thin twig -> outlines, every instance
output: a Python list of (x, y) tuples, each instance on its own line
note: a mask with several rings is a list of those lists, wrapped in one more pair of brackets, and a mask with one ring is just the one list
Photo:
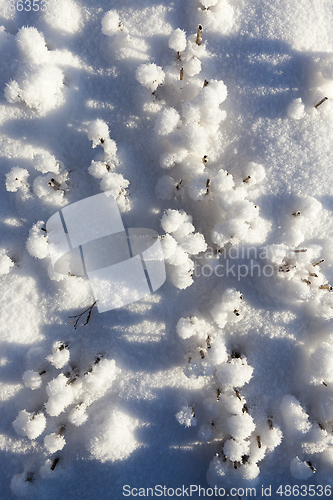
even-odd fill
[(85, 323), (83, 324), (86, 325), (89, 323), (89, 322), (92, 310), (95, 305), (97, 301), (95, 301), (91, 306), (81, 313), (77, 315), (73, 316), (69, 316), (69, 318), (72, 318), (70, 322), (72, 324), (73, 324), (75, 329), (76, 329), (79, 321), (84, 314), (88, 312), (87, 318)]
[(58, 456), (57, 458), (54, 459), (52, 464), (50, 468), (53, 472), (59, 460)]
[(327, 100), (329, 99), (326, 97), (325, 97), (322, 99), (314, 106), (316, 110), (322, 103), (323, 103)]
[(324, 262), (326, 260), (322, 259), (312, 265), (314, 267)]
[(202, 25), (199, 25), (197, 31), (196, 44), (199, 45), (200, 45), (202, 38), (202, 33), (203, 29)]

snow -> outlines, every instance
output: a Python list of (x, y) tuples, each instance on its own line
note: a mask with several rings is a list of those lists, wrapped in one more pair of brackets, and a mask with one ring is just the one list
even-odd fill
[(167, 135), (173, 132), (177, 125), (180, 119), (179, 113), (173, 108), (167, 108), (162, 111), (157, 118), (155, 122), (155, 130), (158, 135)]
[(92, 434), (89, 447), (89, 451), (94, 458), (102, 462), (113, 462), (126, 459), (140, 446), (136, 440), (133, 432), (137, 426), (137, 421), (119, 410), (112, 411), (105, 411), (95, 419), (94, 425), (95, 429)]
[(6, 253), (6, 250), (4, 249), (0, 249), (0, 277), (9, 273), (11, 268), (14, 266), (14, 263)]
[(66, 444), (65, 439), (63, 436), (59, 436), (54, 433), (52, 433), (44, 437), (44, 445), (47, 450), (52, 454), (63, 449), (65, 445)]
[(16, 418), (13, 422), (13, 426), (15, 430), (19, 435), (26, 436), (32, 440), (37, 438), (43, 431), (46, 425), (46, 420), (45, 416), (41, 413), (35, 415), (26, 411), (27, 410), (21, 410)]
[(15, 80), (10, 80), (5, 89), (5, 96), (9, 103), (17, 103), (21, 102), (25, 103), (28, 108), (38, 111), (42, 115), (64, 103), (63, 93), (64, 87), (64, 74), (61, 69), (55, 66), (46, 66), (36, 68), (28, 67), (18, 73)]
[(244, 414), (232, 416), (227, 419), (227, 429), (231, 436), (240, 441), (244, 440), (249, 437), (254, 430), (255, 429), (255, 425), (252, 418), (249, 414), (245, 413)]
[(13, 167), (10, 172), (9, 171), (6, 175), (6, 187), (7, 191), (12, 192), (16, 192), (20, 189), (26, 191), (28, 186), (27, 181), (29, 174), (28, 170), (20, 168), (21, 167)]
[(90, 124), (89, 123), (88, 132), (88, 139), (92, 141), (93, 141), (92, 147), (94, 148), (98, 145), (102, 143), (104, 143), (105, 139), (109, 137), (109, 131), (107, 123), (100, 119), (98, 119)]
[(290, 104), (287, 109), (288, 116), (294, 119), (299, 120), (303, 118), (305, 114), (305, 107), (303, 103), (301, 98), (295, 98)]
[[(280, 485), (333, 485), (333, 364), (332, 149), (333, 117), (333, 16), (330, 2), (249, 0), (184, 0), (89, 2), (66, 0), (39, 1), (40, 10), (20, 10), (0, 0), (0, 148), (1, 152), (0, 201), (0, 380), (0, 497), (6, 499), (123, 498), (123, 485), (148, 488), (161, 483), (173, 488), (195, 484), (205, 487), (247, 488), (272, 485), (272, 499)], [(129, 284), (134, 276), (128, 240), (145, 256), (139, 228), (155, 231), (148, 244), (162, 247), (166, 272), (166, 283), (140, 300)], [(50, 260), (54, 215), (66, 222), (62, 235), (70, 251), (63, 255), (63, 274)], [(141, 283), (154, 289), (153, 268), (162, 262), (162, 253), (152, 252), (141, 271)], [(101, 264), (104, 257), (121, 266), (123, 281), (114, 286)], [(97, 283), (85, 274), (87, 250), (96, 255)], [(102, 194), (109, 200), (94, 219), (94, 195)], [(119, 220), (116, 244), (107, 221)], [(100, 312), (111, 301), (128, 305)], [(68, 234), (75, 234), (78, 247), (70, 248)], [(86, 199), (92, 203), (86, 210), (76, 203)], [(92, 289), (102, 292), (96, 305)], [(112, 202), (119, 215), (110, 214)], [(117, 245), (123, 234), (126, 246)], [(83, 232), (88, 242), (79, 242)]]
[(64, 411), (65, 408), (73, 402), (74, 396), (73, 392), (72, 387), (67, 385), (67, 379), (65, 375), (61, 373), (54, 379), (49, 382), (46, 388), (48, 399), (45, 405), (46, 410), (49, 415), (53, 416), (57, 416)]
[(113, 10), (109, 10), (103, 17), (102, 20), (102, 33), (107, 36), (112, 36), (116, 34), (120, 31), (120, 20), (118, 12)]
[(56, 0), (47, 8), (45, 8), (45, 21), (52, 29), (67, 33), (76, 33), (79, 29), (82, 23), (82, 19), (81, 8), (79, 3), (72, 0)]
[(28, 251), (30, 255), (37, 258), (42, 259), (46, 258), (49, 254), (48, 242), (46, 237), (41, 230), (44, 225), (44, 221), (39, 221), (33, 225), (29, 232), (29, 236), (27, 240), (26, 245)]
[(291, 472), (293, 476), (297, 479), (306, 480), (312, 477), (313, 476), (313, 472), (310, 467), (305, 461), (303, 462), (302, 463), (298, 456), (296, 458), (292, 460), (290, 467)]
[(158, 85), (163, 83), (165, 75), (163, 69), (159, 66), (154, 63), (147, 63), (149, 64), (144, 64), (139, 67), (136, 72), (136, 77), (138, 81), (142, 86), (146, 87), (151, 90), (155, 91), (157, 89)]
[(281, 406), (281, 410), (283, 418), (286, 424), (286, 429), (291, 435), (301, 433), (305, 433), (310, 430), (311, 425), (308, 420), (308, 416), (302, 407), (299, 401), (293, 396), (289, 395), (285, 395), (282, 399)]
[(25, 386), (33, 390), (35, 390), (40, 388), (42, 384), (42, 379), (40, 374), (39, 373), (32, 370), (26, 370), (28, 371), (24, 372), (22, 377), (24, 382)]
[(232, 461), (233, 462), (238, 461), (239, 463), (242, 459), (242, 456), (247, 454), (249, 450), (249, 443), (243, 440), (242, 441), (231, 439), (230, 439), (225, 442), (223, 449), (223, 452), (226, 458)]
[(178, 27), (172, 34), (169, 39), (168, 43), (170, 48), (178, 52), (181, 52), (185, 50), (187, 42), (186, 37), (186, 33)]
[(54, 366), (58, 369), (60, 369), (64, 367), (68, 362), (70, 358), (70, 353), (67, 347), (62, 343), (58, 341), (58, 342), (54, 343), (52, 347), (52, 354), (48, 356), (47, 357), (46, 359)]
[(193, 408), (192, 408), (188, 406), (183, 406), (180, 411), (176, 414), (176, 418), (178, 422), (186, 427), (196, 426), (196, 420)]

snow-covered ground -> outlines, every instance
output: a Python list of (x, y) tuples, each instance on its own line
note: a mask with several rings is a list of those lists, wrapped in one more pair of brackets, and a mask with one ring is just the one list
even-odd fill
[[(184, 496), (192, 486), (192, 498), (199, 498), (199, 485), (214, 499), (224, 494), (247, 499), (246, 488), (256, 488), (256, 497), (262, 497), (262, 486), (272, 498), (296, 497), (329, 498), (333, 484), (333, 291), (333, 215), (333, 147), (333, 11), (329, 0), (177, 0), (50, 0), (18, 1), (0, 0), (0, 145), (1, 154), (0, 199), (0, 402), (0, 499), (118, 499), (152, 494), (147, 488), (165, 487), (164, 496)], [(149, 228), (159, 233), (166, 266), (166, 283), (155, 292), (122, 308), (99, 312), (87, 277), (60, 273), (51, 264), (46, 224), (49, 218), (64, 207), (102, 192), (116, 199), (125, 228)], [(113, 294), (123, 299), (127, 292), (119, 287)], [(85, 218), (76, 219), (87, 232)], [(75, 328), (72, 322), (84, 311)]]

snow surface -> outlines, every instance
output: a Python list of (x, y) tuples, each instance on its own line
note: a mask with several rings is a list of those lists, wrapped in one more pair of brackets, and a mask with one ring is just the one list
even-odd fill
[[(193, 484), (205, 487), (258, 487), (272, 485), (272, 499), (279, 485), (333, 485), (333, 288), (333, 179), (331, 172), (333, 161), (333, 10), (329, 0), (272, 1), (268, 0), (112, 0), (49, 0), (44, 11), (10, 10), (11, 2), (0, 0), (0, 138), (1, 160), (0, 191), (0, 460), (0, 499), (121, 499), (123, 485), (146, 488), (160, 485), (175, 488)], [(167, 281), (156, 293), (120, 309), (98, 314), (96, 307), (87, 315), (94, 298), (87, 278), (56, 273), (51, 265), (45, 223), (59, 208), (108, 190), (117, 200), (125, 227), (151, 228), (159, 233), (166, 263)], [(75, 329), (69, 319), (86, 310)]]

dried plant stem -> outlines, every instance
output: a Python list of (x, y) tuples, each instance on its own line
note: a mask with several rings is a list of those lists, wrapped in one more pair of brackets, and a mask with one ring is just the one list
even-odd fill
[(324, 262), (324, 259), (322, 259), (312, 265), (314, 267)]
[(199, 25), (197, 31), (196, 44), (199, 45), (200, 45), (202, 38), (202, 33), (203, 29), (202, 25)]
[(322, 103), (323, 103), (327, 100), (329, 99), (326, 97), (325, 97), (322, 99), (314, 106), (316, 110)]
[(75, 330), (77, 327), (78, 323), (80, 319), (84, 314), (88, 312), (87, 318), (85, 323), (83, 324), (86, 325), (90, 322), (89, 321), (91, 316), (92, 310), (95, 305), (97, 301), (95, 301), (91, 306), (81, 313), (77, 315), (73, 316), (69, 316), (69, 318), (72, 318), (70, 322), (72, 325), (73, 323)]
[(59, 458), (55, 458), (53, 461), (53, 462), (50, 468), (53, 472), (59, 460)]

